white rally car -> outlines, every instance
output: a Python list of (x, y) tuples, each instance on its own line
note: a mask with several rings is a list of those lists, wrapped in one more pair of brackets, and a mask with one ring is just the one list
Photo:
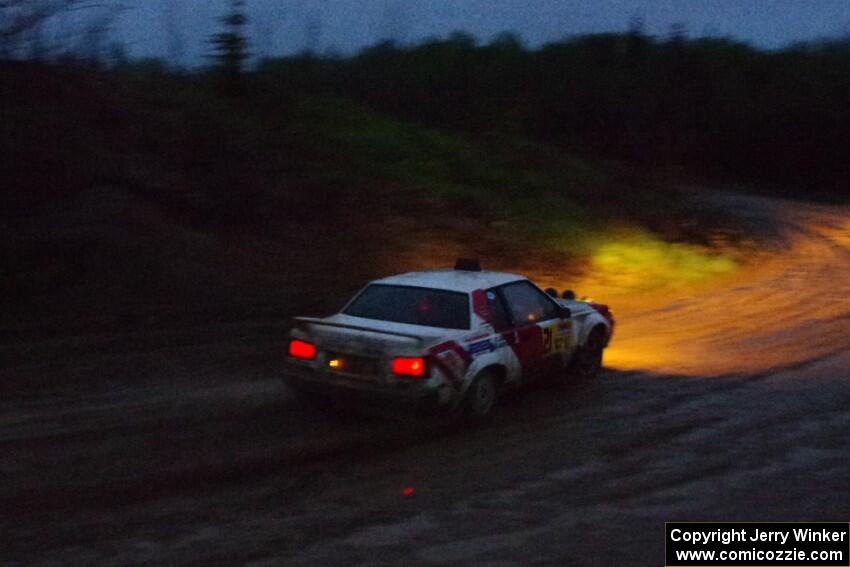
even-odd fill
[(601, 366), (603, 349), (607, 346), (613, 332), (613, 318), (607, 306), (573, 299), (570, 291), (560, 300), (552, 289), (545, 293), (522, 275), (480, 270), (476, 261), (459, 260), (455, 268), (406, 273), (373, 281), (352, 298), (340, 312), (324, 319), (296, 317), (286, 347), (287, 368), (284, 376), (291, 387), (312, 397), (353, 399), (394, 409), (435, 406), (462, 412), (473, 418), (484, 418), (492, 412), (500, 392), (545, 375), (574, 373), (582, 377), (594, 376)]

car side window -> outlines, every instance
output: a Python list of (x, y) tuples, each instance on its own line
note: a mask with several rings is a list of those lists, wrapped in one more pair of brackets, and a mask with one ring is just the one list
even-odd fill
[(502, 286), (501, 291), (507, 303), (508, 309), (515, 324), (520, 325), (525, 323), (543, 321), (558, 317), (559, 312), (555, 303), (529, 282), (524, 281)]
[(495, 290), (487, 290), (486, 295), (491, 318), (491, 323), (495, 331), (499, 332), (508, 329), (510, 326), (510, 320), (502, 300), (498, 295)]

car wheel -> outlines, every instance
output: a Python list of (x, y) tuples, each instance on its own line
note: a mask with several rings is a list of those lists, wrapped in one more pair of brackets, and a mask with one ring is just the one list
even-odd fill
[(591, 333), (586, 342), (578, 351), (571, 366), (572, 373), (577, 377), (581, 379), (589, 379), (595, 377), (601, 368), (603, 355), (604, 343), (604, 338), (602, 333), (596, 330)]
[(468, 418), (477, 421), (483, 420), (491, 416), (496, 405), (498, 397), (498, 392), (496, 382), (493, 376), (490, 372), (485, 371), (478, 375), (468, 389), (465, 400), (465, 413)]

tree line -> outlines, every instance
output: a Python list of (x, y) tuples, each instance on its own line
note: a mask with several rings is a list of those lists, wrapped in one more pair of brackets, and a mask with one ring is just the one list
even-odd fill
[[(195, 72), (215, 71), (226, 91), (250, 105), (250, 89), (263, 89), (263, 101), (278, 100), (282, 107), (296, 96), (332, 95), (353, 99), (374, 109), (433, 126), (482, 134), (515, 135), (551, 144), (585, 156), (623, 160), (649, 170), (680, 171), (716, 180), (753, 183), (794, 194), (811, 193), (839, 197), (850, 195), (850, 38), (795, 45), (779, 50), (764, 50), (726, 38), (689, 38), (681, 27), (665, 38), (646, 36), (638, 23), (627, 33), (597, 34), (571, 38), (532, 49), (508, 32), (485, 44), (465, 32), (406, 46), (387, 40), (349, 56), (318, 55), (310, 47), (297, 56), (264, 59), (249, 71), (245, 69), (251, 54), (244, 0), (227, 0), (219, 31), (209, 38), (211, 68)], [(81, 0), (0, 0), (0, 59), (29, 45), (33, 59), (42, 47), (43, 22), (69, 10), (91, 10), (99, 5)], [(93, 53), (103, 53), (106, 34), (120, 7), (109, 3), (110, 9), (96, 13), (85, 40)]]
[(620, 159), (650, 168), (679, 168), (709, 179), (754, 183), (795, 194), (811, 192), (838, 197), (850, 196), (850, 40), (821, 41), (768, 52), (731, 39), (706, 38), (690, 39), (679, 33), (659, 40), (634, 31), (628, 33), (587, 35), (528, 50), (515, 35), (505, 34), (484, 45), (464, 33), (408, 47), (385, 41), (348, 58), (309, 55), (263, 61), (256, 74), (266, 88), (278, 89), (281, 96), (327, 94), (353, 98), (374, 108), (430, 125), (473, 132), (524, 136), (590, 156)]

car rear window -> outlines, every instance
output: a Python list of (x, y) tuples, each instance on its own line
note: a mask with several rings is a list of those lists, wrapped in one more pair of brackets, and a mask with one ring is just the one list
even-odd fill
[(470, 322), (468, 294), (436, 289), (408, 286), (373, 284), (365, 288), (342, 312), (347, 315), (371, 319), (434, 327), (454, 329), (469, 329)]

